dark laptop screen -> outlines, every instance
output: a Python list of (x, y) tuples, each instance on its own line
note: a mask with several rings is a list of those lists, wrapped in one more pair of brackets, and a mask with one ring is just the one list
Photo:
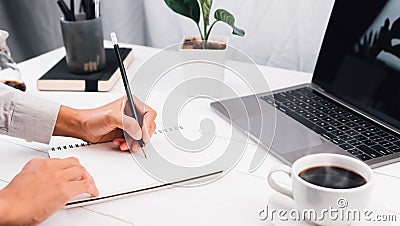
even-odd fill
[(328, 92), (390, 124), (396, 128), (400, 128), (400, 0), (336, 0), (330, 19), (313, 78), (313, 82), (319, 85)]

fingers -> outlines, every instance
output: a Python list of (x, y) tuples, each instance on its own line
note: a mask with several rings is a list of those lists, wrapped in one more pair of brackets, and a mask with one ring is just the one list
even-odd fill
[(62, 173), (62, 176), (65, 180), (70, 181), (87, 180), (87, 179), (92, 180), (93, 180), (89, 174), (85, 169), (84, 167), (80, 166), (76, 166), (69, 168), (65, 169)]
[[(142, 119), (142, 127), (146, 128), (148, 132), (150, 132), (152, 128), (154, 122), (157, 115), (156, 111), (150, 107), (145, 104), (135, 96), (134, 95), (132, 96), (135, 106), (135, 108), (138, 114), (139, 119), (143, 118)], [(126, 111), (127, 107), (127, 100), (126, 96), (121, 98), (122, 103), (121, 105), (122, 109), (125, 114), (124, 115), (123, 121), (124, 125), (122, 126), (126, 126), (127, 122), (125, 120), (130, 117), (125, 117), (126, 115), (132, 117), (131, 114), (126, 114), (130, 112), (130, 110)], [(135, 137), (131, 135), (128, 130), (128, 132), (131, 136), (131, 137), (135, 139)]]
[(126, 96), (123, 96), (123, 97), (119, 99), (122, 101), (121, 106), (121, 113), (122, 111), (124, 115), (127, 115), (131, 117), (133, 116), (133, 112), (131, 112), (131, 111), (127, 102), (128, 102), (128, 100)]
[(148, 144), (149, 139), (152, 135), (155, 129), (155, 124), (154, 122), (157, 115), (156, 111), (154, 110), (150, 107), (146, 105), (142, 102), (136, 97), (133, 97), (135, 101), (135, 105), (137, 105), (137, 108), (140, 114), (143, 115), (142, 128), (143, 131), (142, 136), (144, 142)]
[(35, 158), (31, 159), (26, 165), (25, 163), (24, 169), (26, 169), (38, 166), (45, 167), (49, 168), (54, 167), (58, 169), (64, 169), (77, 166), (80, 166), (80, 163), (78, 159), (74, 157), (64, 158), (66, 159), (55, 158), (47, 159)]
[[(126, 151), (129, 150), (129, 146), (125, 139), (121, 138), (117, 138), (113, 140), (113, 144), (117, 147), (122, 151)], [(131, 138), (132, 142), (129, 143), (133, 143), (133, 141)]]
[(155, 125), (154, 121), (156, 117), (157, 113), (153, 110), (146, 112), (143, 117), (143, 134), (142, 134), (144, 142), (146, 143), (148, 142), (148, 138), (150, 138), (153, 133), (155, 129)]
[(68, 200), (75, 196), (83, 193), (87, 193), (95, 197), (99, 193), (93, 178), (80, 163), (78, 159), (73, 157), (62, 159), (57, 158), (51, 159), (33, 159), (26, 165), (29, 167), (24, 170), (30, 170), (34, 172), (33, 177), (39, 173), (47, 178), (54, 178), (48, 183), (57, 183), (62, 185), (59, 188), (63, 193)]
[[(146, 111), (146, 105), (137, 98), (136, 96), (132, 95), (132, 97), (134, 104), (135, 109), (138, 115), (143, 115)], [(128, 98), (125, 96), (120, 99), (122, 102), (122, 106), (121, 104), (122, 110), (123, 113), (131, 117), (133, 116), (133, 112), (131, 112), (131, 110), (128, 104)]]
[(156, 124), (154, 122), (148, 123), (150, 124), (146, 124), (143, 128), (144, 128), (143, 131), (142, 137), (144, 142), (147, 143), (149, 142), (149, 140), (153, 134), (156, 128)]
[(67, 189), (67, 194), (71, 197), (84, 193), (87, 193), (93, 196), (97, 196), (99, 193), (94, 181), (93, 177), (89, 174), (83, 166), (79, 165), (77, 166), (71, 167), (64, 170), (62, 175), (63, 179), (67, 181), (69, 185), (64, 189)]
[[(130, 139), (130, 142), (128, 142), (124, 140), (120, 141), (121, 140), (116, 141), (114, 140), (113, 142), (115, 146), (116, 146), (122, 151), (128, 151), (130, 149), (134, 151), (139, 148), (139, 144), (138, 141), (134, 141), (133, 139)], [(115, 141), (115, 144), (114, 142)], [(130, 147), (132, 148), (129, 148)]]
[(131, 137), (136, 140), (138, 140), (142, 138), (142, 130), (138, 123), (134, 118), (125, 115), (123, 116), (124, 120), (124, 124), (123, 128), (126, 133)]
[(93, 181), (87, 180), (81, 180), (79, 181), (74, 181), (70, 182), (65, 192), (67, 193), (69, 197), (73, 197), (80, 194), (87, 193), (91, 195), (92, 196), (98, 196), (99, 194), (99, 192)]
[(129, 144), (129, 143), (127, 144), (131, 147), (130, 151), (131, 150), (134, 152), (138, 150), (140, 150), (140, 146), (138, 141), (135, 141)]
[(128, 136), (124, 143), (121, 144), (120, 149), (123, 150), (129, 150), (134, 151), (139, 148), (139, 141), (133, 139), (129, 137)]
[(69, 158), (62, 159), (54, 158), (49, 160), (54, 164), (58, 165), (60, 169), (66, 169), (72, 167), (81, 166), (79, 160), (77, 158), (73, 157), (69, 157)]
[(128, 145), (126, 141), (125, 141), (119, 145), (120, 150), (123, 151), (128, 151), (129, 149)]
[[(139, 120), (142, 119), (142, 127), (140, 127), (138, 121), (133, 118), (129, 116), (126, 103), (127, 99), (128, 98), (124, 97), (120, 98), (122, 111), (124, 112), (122, 120), (117, 120), (116, 126), (124, 130), (124, 137), (129, 140), (124, 140), (119, 137), (113, 140), (113, 144), (116, 146), (119, 146), (120, 150), (128, 150), (129, 147), (134, 148), (138, 148), (139, 146), (135, 141), (142, 139), (146, 143), (148, 143), (150, 138), (154, 132), (156, 128), (154, 121), (157, 115), (157, 114), (153, 109), (146, 105), (135, 96), (133, 96), (133, 100), (138, 114)], [(128, 139), (132, 137), (134, 139)]]
[(131, 139), (133, 138), (128, 138), (128, 140), (126, 140), (119, 145), (120, 150), (123, 151), (129, 151), (127, 150), (136, 151), (140, 146), (138, 141)]
[(112, 142), (114, 145), (119, 147), (124, 141), (125, 143), (125, 139), (121, 138), (115, 138)]
[[(128, 140), (128, 143), (125, 139), (121, 138), (117, 138), (113, 140), (113, 144), (118, 147), (121, 151), (125, 151), (129, 150), (129, 147), (131, 147), (131, 150), (135, 150), (139, 148), (139, 146), (138, 142), (134, 140), (125, 134), (125, 136)], [(144, 142), (148, 144), (149, 140), (154, 132), (156, 128), (156, 124), (153, 122), (151, 126), (144, 127), (143, 133), (142, 137)]]
[(144, 103), (139, 99), (135, 96), (132, 96), (133, 99), (135, 104), (136, 109), (138, 114), (143, 115), (144, 117), (148, 114), (149, 120), (152, 122), (154, 122), (155, 119), (157, 114), (156, 111)]
[(149, 132), (150, 137), (153, 135), (156, 129), (156, 123), (153, 122), (151, 127), (150, 130), (150, 134)]

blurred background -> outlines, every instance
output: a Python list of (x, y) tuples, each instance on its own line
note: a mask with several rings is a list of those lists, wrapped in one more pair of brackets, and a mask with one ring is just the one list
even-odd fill
[[(243, 38), (230, 35), (231, 30), (222, 23), (216, 25), (211, 35), (224, 35), (230, 37), (229, 44), (249, 55), (255, 62), (259, 64), (307, 72), (313, 72), (320, 47), (334, 0), (232, 0), (226, 1), (214, 0), (213, 9), (224, 8), (235, 15), (237, 26), (244, 29), (247, 33)], [(117, 32), (120, 42), (142, 45), (161, 48), (180, 43), (185, 35), (197, 35), (197, 28), (192, 21), (176, 14), (167, 7), (163, 0), (101, 0), (101, 14), (103, 21), (104, 36), (107, 40), (111, 31)], [(10, 34), (8, 44), (16, 61), (19, 62), (63, 46), (59, 19), (62, 14), (55, 0), (0, 0), (0, 29), (7, 30)], [(79, 0), (74, 5), (79, 6)]]

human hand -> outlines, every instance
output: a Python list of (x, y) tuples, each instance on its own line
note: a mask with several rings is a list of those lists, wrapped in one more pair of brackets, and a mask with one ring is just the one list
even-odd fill
[[(138, 140), (142, 138), (145, 143), (147, 143), (156, 128), (154, 121), (157, 114), (153, 109), (146, 105), (133, 95), (133, 98), (140, 122), (142, 120), (142, 129), (134, 118), (128, 116), (127, 98), (125, 97), (120, 98), (108, 104), (95, 109), (79, 110), (74, 109), (63, 106), (61, 107), (53, 134), (56, 135), (76, 137), (92, 143), (96, 143), (112, 141), (114, 145), (119, 146), (120, 150), (128, 150), (130, 146), (132, 150), (136, 150), (139, 146)], [(124, 136), (124, 131), (126, 132), (128, 136)], [(123, 139), (127, 137), (128, 140)]]
[(80, 194), (87, 193), (93, 196), (97, 196), (98, 192), (93, 179), (85, 169), (80, 164), (76, 158), (56, 159), (43, 159), (35, 158), (28, 162), (9, 184), (2, 190), (0, 190), (0, 225), (34, 225), (43, 221), (65, 205), (73, 197)]

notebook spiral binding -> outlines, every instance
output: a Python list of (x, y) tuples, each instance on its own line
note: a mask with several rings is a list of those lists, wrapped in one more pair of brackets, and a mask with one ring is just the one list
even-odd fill
[(69, 144), (71, 145), (66, 145), (54, 147), (51, 148), (51, 151), (57, 151), (71, 149), (80, 147), (89, 146), (92, 144), (88, 142), (83, 142), (85, 143), (77, 144), (73, 144), (75, 145)]
[[(92, 144), (88, 142), (84, 142), (82, 143), (78, 144), (73, 144), (60, 146), (54, 147), (51, 148), (51, 151), (58, 151), (65, 150), (82, 147), (86, 146), (90, 146)], [(181, 130), (184, 128), (181, 126), (174, 126), (176, 127), (172, 127), (161, 129), (155, 130), (153, 134), (155, 135), (158, 134), (172, 132), (177, 130)]]

